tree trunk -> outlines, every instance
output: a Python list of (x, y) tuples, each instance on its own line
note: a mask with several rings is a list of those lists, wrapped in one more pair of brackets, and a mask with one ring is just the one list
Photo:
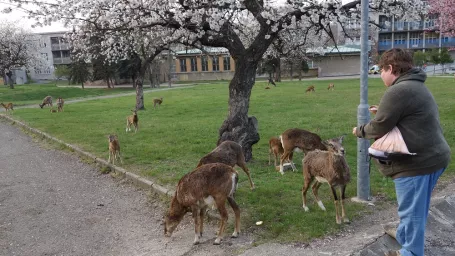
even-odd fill
[(281, 82), (281, 59), (279, 58), (277, 58), (277, 66), (275, 70), (275, 82)]
[(148, 75), (150, 82), (150, 88), (155, 88), (155, 81), (153, 79), (154, 74), (153, 73), (153, 65), (150, 65), (150, 66), (149, 70)]
[(8, 80), (10, 87), (10, 89), (14, 89), (14, 83), (12, 77), (12, 72), (8, 72), (10, 73), (7, 73)]
[(290, 78), (292, 82), (293, 80), (293, 61), (290, 61)]
[(244, 152), (245, 160), (248, 161), (252, 159), (252, 145), (258, 142), (260, 138), (258, 131), (258, 121), (254, 116), (248, 117), (249, 102), (252, 88), (255, 82), (255, 75), (258, 61), (252, 60), (245, 56), (237, 59), (235, 62), (236, 66), (236, 70), (229, 86), (229, 110), (227, 118), (223, 123), (219, 131), (219, 139), (217, 143), (218, 145), (222, 142), (228, 140), (234, 141), (238, 143), (242, 146)]
[(168, 64), (168, 87), (171, 88), (172, 86), (172, 73), (171, 75), (172, 71), (172, 64), (173, 58), (171, 56), (171, 52), (172, 51), (168, 50), (168, 60), (167, 58)]
[(138, 78), (135, 83), (136, 85), (136, 110), (145, 110), (144, 103), (143, 85), (140, 78)]

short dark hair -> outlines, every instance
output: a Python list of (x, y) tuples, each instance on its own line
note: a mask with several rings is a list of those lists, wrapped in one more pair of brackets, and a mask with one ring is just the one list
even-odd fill
[(403, 74), (413, 68), (413, 57), (412, 53), (406, 50), (398, 48), (393, 48), (383, 53), (378, 64), (381, 70), (382, 69), (388, 70), (390, 64), (392, 67), (392, 73), (395, 75)]

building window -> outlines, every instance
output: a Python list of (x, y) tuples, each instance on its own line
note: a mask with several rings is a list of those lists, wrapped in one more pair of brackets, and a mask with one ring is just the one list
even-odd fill
[(219, 63), (218, 56), (213, 56), (212, 59), (212, 71), (219, 71)]
[(70, 53), (67, 49), (66, 51), (62, 51), (62, 57), (65, 58), (69, 58), (70, 57)]
[(403, 30), (404, 28), (404, 26), (405, 22), (401, 20), (395, 22), (397, 30)]
[(350, 19), (347, 21), (347, 25), (346, 28), (351, 29), (355, 29), (360, 28), (360, 23), (355, 19)]
[(208, 60), (206, 56), (203, 56), (201, 59), (202, 72), (203, 71), (208, 71)]
[(53, 51), (52, 54), (53, 54), (53, 58), (61, 58), (61, 52), (59, 51)]
[(421, 33), (410, 33), (410, 46), (413, 47), (418, 47), (421, 41), (420, 34)]
[(393, 20), (389, 17), (385, 16), (380, 16), (379, 19), (379, 23), (381, 28), (385, 29), (389, 28), (391, 24), (391, 20)]
[(437, 40), (439, 37), (440, 36), (434, 33), (428, 33), (426, 36), (426, 41), (429, 43), (433, 43), (431, 44), (438, 43), (437, 41), (439, 40)]
[(195, 59), (194, 57), (190, 59), (191, 67), (191, 71), (193, 72), (197, 72), (197, 64), (196, 57)]
[(181, 59), (179, 60), (180, 62), (180, 71), (183, 72), (187, 72), (186, 65), (186, 59)]
[(223, 63), (224, 65), (224, 71), (229, 71), (231, 70), (230, 63), (230, 57), (224, 57)]
[(384, 45), (389, 45), (391, 42), (391, 34), (382, 34), (380, 35), (379, 36), (379, 44)]
[(402, 44), (406, 44), (406, 34), (395, 34), (394, 40), (394, 44), (398, 45)]
[(59, 38), (57, 37), (51, 37), (50, 40), (51, 40), (51, 44), (59, 44)]

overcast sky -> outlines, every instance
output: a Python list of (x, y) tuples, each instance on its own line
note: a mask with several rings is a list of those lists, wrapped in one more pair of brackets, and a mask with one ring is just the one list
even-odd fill
[[(67, 29), (60, 23), (56, 23), (51, 26), (39, 27), (32, 28), (32, 24), (34, 24), (34, 21), (29, 19), (25, 13), (21, 11), (15, 10), (13, 10), (13, 12), (7, 14), (0, 12), (0, 22), (7, 21), (13, 22), (22, 27), (29, 30), (34, 33), (55, 32), (65, 31), (69, 29)], [(1, 0), (0, 1), (0, 11), (9, 6), (11, 6), (4, 3), (1, 3)]]
[[(50, 26), (38, 27), (32, 28), (32, 24), (34, 24), (33, 20), (28, 19), (26, 13), (16, 10), (11, 13), (5, 14), (0, 12), (0, 22), (5, 21), (9, 21), (14, 22), (24, 28), (28, 29), (34, 33), (55, 32), (66, 31), (70, 29), (64, 27), (62, 23), (54, 23)], [(9, 6), (8, 4), (2, 3), (2, 0), (0, 0), (0, 11)], [(287, 0), (274, 0), (278, 3), (281, 3)], [(343, 4), (349, 2), (352, 0), (342, 0)]]

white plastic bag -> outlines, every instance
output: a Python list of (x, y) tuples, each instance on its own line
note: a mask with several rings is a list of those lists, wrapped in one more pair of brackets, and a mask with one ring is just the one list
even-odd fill
[(400, 131), (396, 126), (393, 129), (382, 137), (378, 139), (370, 146), (369, 151), (370, 156), (380, 159), (385, 160), (391, 160), (392, 156), (396, 157), (400, 155), (416, 155), (415, 153), (411, 153), (408, 149)]

